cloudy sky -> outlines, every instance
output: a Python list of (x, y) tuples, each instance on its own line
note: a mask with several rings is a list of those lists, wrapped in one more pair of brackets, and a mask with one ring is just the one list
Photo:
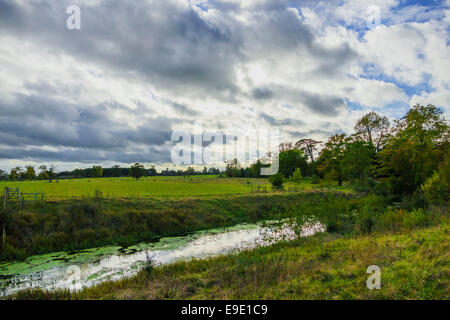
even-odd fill
[[(324, 140), (335, 132), (351, 132), (356, 120), (371, 109), (393, 118), (401, 117), (414, 103), (430, 103), (443, 107), (448, 117), (450, 101), (450, 0), (428, 1), (380, 0), (298, 1), (272, 0), (71, 0), (0, 0), (0, 168), (8, 170), (13, 166), (29, 164), (56, 164), (58, 170), (101, 164), (105, 166), (141, 162), (166, 167), (170, 160), (172, 130), (190, 129), (195, 121), (202, 121), (204, 128), (215, 130), (278, 127), (284, 140), (295, 142), (304, 136)], [(67, 6), (77, 4), (81, 11), (81, 29), (67, 29)]]

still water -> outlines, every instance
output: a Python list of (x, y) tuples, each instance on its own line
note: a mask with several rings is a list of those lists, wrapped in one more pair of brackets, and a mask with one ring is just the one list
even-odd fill
[[(208, 257), (235, 252), (239, 250), (268, 245), (281, 240), (291, 240), (295, 238), (295, 233), (288, 227), (274, 228), (267, 224), (259, 224), (243, 224), (232, 227), (200, 231), (186, 236), (161, 238), (158, 242), (150, 243), (142, 243), (128, 247), (108, 246), (72, 252), (59, 252), (33, 256), (22, 262), (16, 262), (0, 263), (0, 296), (7, 295), (26, 288), (61, 289), (76, 290), (110, 280), (116, 280), (136, 274), (150, 258), (157, 265), (167, 264), (179, 260)], [(325, 230), (320, 223), (303, 226), (301, 236), (307, 236)]]

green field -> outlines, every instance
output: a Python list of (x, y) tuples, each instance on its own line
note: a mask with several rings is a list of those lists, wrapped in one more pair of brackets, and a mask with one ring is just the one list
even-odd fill
[[(14, 188), (18, 187), (23, 192), (44, 192), (48, 200), (57, 200), (74, 198), (78, 198), (84, 196), (92, 196), (97, 189), (102, 192), (104, 197), (110, 198), (127, 197), (140, 197), (144, 198), (149, 197), (174, 198), (219, 195), (240, 194), (249, 192), (250, 187), (245, 179), (221, 179), (214, 177), (202, 177), (198, 176), (190, 178), (174, 177), (145, 177), (138, 180), (126, 177), (116, 178), (90, 178), (58, 180), (51, 182), (41, 180), (18, 182), (0, 182), (1, 189), (5, 186)], [(259, 183), (269, 183), (266, 181), (259, 181)]]
[[(44, 192), (48, 200), (60, 200), (94, 195), (95, 191), (98, 190), (102, 192), (103, 197), (110, 198), (119, 198), (123, 197), (134, 198), (169, 198), (200, 197), (220, 195), (237, 195), (251, 192), (251, 185), (265, 185), (270, 191), (270, 184), (267, 179), (259, 178), (221, 178), (212, 176), (172, 177), (160, 177), (146, 177), (142, 178), (138, 181), (132, 178), (127, 177), (113, 178), (90, 178), (74, 179), (56, 180), (51, 183), (43, 180), (25, 181), (16, 181), (0, 182), (0, 187), (2, 191), (4, 187), (17, 188), (26, 193)], [(299, 186), (311, 191), (312, 187), (320, 187), (309, 184), (307, 180)], [(345, 188), (338, 188), (344, 191)], [(293, 184), (287, 183), (288, 186)]]

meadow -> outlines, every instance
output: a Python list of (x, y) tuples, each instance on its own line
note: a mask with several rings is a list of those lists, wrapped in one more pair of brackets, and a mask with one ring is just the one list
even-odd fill
[[(60, 200), (93, 196), (97, 190), (101, 192), (103, 197), (108, 198), (165, 198), (178, 199), (186, 197), (202, 197), (226, 195), (236, 195), (250, 193), (253, 185), (267, 186), (267, 190), (272, 190), (268, 179), (262, 178), (224, 178), (213, 176), (193, 176), (189, 177), (177, 176), (168, 177), (166, 176), (158, 176), (156, 177), (144, 177), (137, 181), (133, 178), (129, 177), (105, 178), (88, 178), (55, 180), (51, 183), (46, 180), (14, 181), (0, 181), (0, 188), (3, 192), (4, 187), (17, 188), (24, 193), (44, 192), (47, 200)], [(312, 190), (320, 187), (309, 183), (309, 180), (305, 180), (301, 184), (297, 185), (305, 190)], [(336, 189), (350, 191), (349, 188), (335, 186)], [(287, 182), (286, 187), (294, 186), (294, 184)], [(327, 186), (332, 182), (326, 182)]]

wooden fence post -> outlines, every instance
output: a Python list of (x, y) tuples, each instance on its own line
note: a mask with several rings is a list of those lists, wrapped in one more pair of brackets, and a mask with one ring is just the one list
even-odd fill
[(3, 207), (5, 210), (7, 203), (7, 189), (8, 191), (7, 187), (5, 187), (4, 192), (4, 200)]

